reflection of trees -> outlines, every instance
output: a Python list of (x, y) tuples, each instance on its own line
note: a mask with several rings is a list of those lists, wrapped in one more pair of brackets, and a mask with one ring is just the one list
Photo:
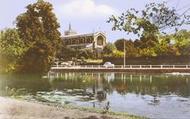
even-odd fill
[(71, 77), (66, 79), (62, 78), (56, 79), (53, 81), (51, 83), (52, 88), (55, 89), (63, 90), (64, 89), (87, 89), (89, 87), (93, 87), (93, 85), (95, 82), (95, 81), (86, 76), (78, 77), (75, 75), (77, 77)]
[[(58, 89), (58, 90), (73, 89), (83, 89), (84, 91), (85, 92), (89, 92), (95, 95), (99, 91), (103, 91), (107, 93), (108, 94), (110, 94), (115, 90), (119, 93), (123, 95), (129, 92), (143, 95), (145, 94), (155, 96), (159, 95), (163, 95), (173, 93), (182, 96), (190, 96), (190, 84), (189, 77), (181, 76), (173, 76), (151, 75), (153, 76), (147, 75), (132, 75), (128, 74), (116, 73), (108, 75), (103, 73), (61, 73), (63, 74), (59, 74), (59, 78), (55, 78), (51, 80), (49, 79), (42, 79), (38, 76), (24, 75), (26, 76), (15, 76), (17, 75), (2, 78), (1, 83), (3, 83), (3, 87), (0, 89), (5, 89), (6, 86), (17, 89), (25, 88), (27, 90), (34, 93), (38, 91), (48, 91)], [(112, 78), (108, 77), (111, 75)]]
[(51, 88), (50, 87), (48, 80), (44, 79), (41, 79), (41, 76), (35, 75), (10, 75), (1, 77), (2, 78), (0, 82), (3, 84), (1, 90), (6, 90), (6, 88), (17, 90), (21, 89), (25, 89), (27, 91), (31, 93), (35, 93), (34, 94), (38, 91), (47, 91)]
[(122, 94), (126, 94), (127, 92), (127, 87), (128, 89), (127, 83), (123, 83), (122, 79), (118, 79), (116, 80), (110, 81), (110, 85), (119, 93)]
[[(114, 75), (110, 74), (96, 73), (74, 73), (74, 75), (69, 78), (61, 80), (62, 81), (59, 80), (54, 82), (52, 86), (57, 88), (59, 89), (64, 88), (73, 89), (77, 88), (88, 89), (86, 88), (91, 89), (94, 94), (100, 90), (105, 91), (108, 93), (112, 93), (115, 89), (118, 93), (122, 94), (126, 94), (127, 92), (131, 92), (144, 95), (145, 94), (151, 95), (153, 96), (158, 94), (162, 95), (172, 93), (183, 96), (189, 96), (190, 94), (190, 82), (188, 82), (188, 77), (169, 76), (161, 75), (134, 75), (119, 73), (114, 73)], [(110, 76), (112, 77), (114, 78), (110, 78)]]
[(118, 93), (122, 94), (126, 94), (128, 92), (132, 92), (138, 94), (142, 94), (142, 95), (146, 94), (154, 96), (158, 94), (162, 95), (172, 93), (183, 96), (189, 96), (190, 94), (190, 83), (186, 81), (188, 81), (187, 77), (170, 76), (160, 75), (132, 75), (120, 73), (109, 74), (97, 73), (74, 73), (74, 75), (69, 78), (61, 80), (62, 81), (59, 80), (54, 82), (52, 86), (57, 88), (59, 89), (64, 88), (73, 89), (78, 88), (87, 89), (91, 89), (94, 94), (98, 91), (105, 91), (108, 93), (112, 93), (115, 89)]
[(120, 94), (120, 89), (123, 88), (122, 90), (122, 94), (124, 92), (133, 92), (143, 94), (153, 95), (158, 94), (165, 94), (174, 93), (178, 95), (187, 96), (189, 96), (190, 94), (190, 86), (189, 88), (190, 83), (187, 83), (185, 79), (185, 77), (177, 77), (169, 76), (171, 77), (159, 76), (145, 76), (137, 75), (133, 76), (132, 80), (131, 81), (130, 76), (126, 75), (125, 76), (125, 80), (122, 79), (119, 73), (116, 77), (116, 79), (110, 82), (113, 88), (115, 88)]

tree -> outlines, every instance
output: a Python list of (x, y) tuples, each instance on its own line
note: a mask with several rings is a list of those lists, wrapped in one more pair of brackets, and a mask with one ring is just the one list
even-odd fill
[(72, 60), (73, 57), (76, 57), (76, 53), (77, 51), (75, 49), (71, 48), (65, 46), (64, 48), (64, 46), (59, 50), (59, 54), (58, 52), (57, 56), (59, 59)]
[(80, 53), (78, 54), (80, 59), (83, 58), (88, 59), (92, 59), (96, 58), (94, 54), (93, 50), (89, 49), (82, 49), (78, 52)]
[(9, 72), (14, 71), (16, 70), (16, 66), (17, 66), (20, 59), (26, 50), (26, 48), (23, 41), (20, 38), (18, 33), (16, 29), (7, 29), (5, 30), (0, 32), (0, 72)]
[(165, 56), (169, 54), (169, 49), (171, 48), (170, 45), (170, 39), (169, 35), (165, 35), (167, 36), (160, 37), (159, 43), (156, 45), (155, 50), (156, 54), (158, 54), (158, 56)]
[(110, 43), (107, 43), (103, 50), (104, 54), (106, 55), (110, 55), (114, 53), (114, 51), (116, 51), (117, 50), (114, 44)]
[(133, 41), (131, 40), (120, 39), (118, 40), (114, 43), (117, 49), (118, 50), (124, 52), (124, 41), (125, 43), (125, 47), (126, 57), (135, 57), (139, 55), (138, 52), (138, 50), (135, 46)]
[(139, 56), (148, 57), (157, 56), (157, 54), (155, 52), (154, 48), (143, 48), (145, 49), (141, 49), (139, 54), (141, 55)]
[(133, 41), (131, 40), (127, 40), (125, 44), (125, 46), (126, 52), (125, 50), (126, 54), (126, 57), (135, 57), (139, 56), (139, 53), (138, 48), (136, 48)]
[(39, 0), (37, 3), (31, 4), (26, 7), (27, 8), (26, 12), (18, 16), (16, 20), (16, 25), (18, 29), (20, 37), (28, 48), (28, 49), (23, 57), (21, 64), (23, 65), (22, 70), (22, 71), (33, 72), (45, 72), (49, 70), (50, 66), (54, 61), (55, 57), (57, 53), (58, 49), (62, 43), (61, 42), (60, 32), (58, 31), (59, 25), (57, 22), (57, 19), (55, 15), (52, 11), (53, 10), (53, 6), (48, 2), (44, 2), (43, 0)]
[(140, 11), (136, 10), (133, 8), (129, 9), (126, 13), (122, 13), (122, 15), (120, 16), (115, 16), (113, 15), (109, 18), (108, 23), (113, 23), (113, 27), (112, 30), (121, 30), (126, 32), (129, 33), (137, 34), (140, 38), (142, 44), (141, 45), (142, 48), (151, 48), (155, 46), (158, 42), (158, 35), (159, 37), (160, 33), (164, 33), (168, 28), (171, 29), (175, 29), (177, 32), (177, 28), (185, 24), (189, 24), (190, 22), (189, 23), (190, 20), (185, 13), (179, 15), (175, 9), (173, 7), (172, 9), (168, 7), (166, 2), (162, 2), (164, 3), (157, 3), (159, 4), (153, 3), (151, 3), (146, 5), (144, 10)]
[(173, 36), (175, 40), (177, 45), (179, 46), (183, 46), (188, 44), (190, 41), (190, 31), (185, 30), (181, 30), (176, 33), (171, 36)]
[(124, 52), (117, 50), (115, 50), (112, 54), (111, 56), (117, 58), (123, 58), (124, 56)]
[(124, 42), (126, 42), (126, 40), (124, 39), (119, 39), (114, 42), (116, 43), (114, 43), (117, 49), (117, 50), (122, 51), (124, 51)]
[(161, 37), (161, 42), (160, 44), (163, 49), (163, 46), (165, 46), (164, 44), (167, 44), (165, 45), (169, 47), (168, 48), (171, 53), (172, 50), (172, 54), (177, 55), (189, 55), (190, 45), (190, 32), (186, 30), (181, 30), (173, 34), (167, 35)]

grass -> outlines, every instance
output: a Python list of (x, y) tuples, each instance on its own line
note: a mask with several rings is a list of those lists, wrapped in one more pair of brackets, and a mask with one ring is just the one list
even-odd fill
[[(122, 118), (131, 119), (146, 119), (146, 117), (137, 116), (128, 114), (125, 112), (117, 112), (109, 111), (105, 111), (102, 109), (95, 108), (89, 107), (87, 107), (75, 106), (71, 104), (61, 105), (53, 103), (41, 102), (36, 102), (43, 105), (53, 106), (51, 107), (56, 107), (58, 109), (70, 109), (82, 111), (91, 113), (95, 113), (99, 114), (104, 115), (104, 114), (111, 117), (113, 116), (117, 116)], [(15, 98), (22, 101), (23, 100), (22, 98), (14, 97), (15, 100)], [(27, 102), (31, 102), (33, 101), (29, 101)]]
[(106, 114), (110, 116), (113, 116), (111, 115), (115, 116), (119, 116), (123, 117), (127, 119), (146, 119), (148, 118), (134, 115), (127, 114), (126, 112), (118, 112), (108, 111), (106, 112), (102, 109), (95, 108), (89, 107), (85, 107), (70, 105), (63, 105), (65, 106), (61, 106), (58, 108), (73, 109), (77, 109), (81, 111), (89, 112), (101, 114)]

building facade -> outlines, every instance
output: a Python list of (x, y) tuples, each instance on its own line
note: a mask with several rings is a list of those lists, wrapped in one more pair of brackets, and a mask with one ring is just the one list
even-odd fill
[(106, 45), (106, 41), (107, 41), (105, 33), (101, 32), (98, 32), (86, 34), (78, 34), (73, 30), (72, 29), (70, 24), (69, 26), (69, 30), (65, 31), (64, 36), (62, 38), (63, 42), (67, 47), (77, 49), (87, 49), (91, 50), (97, 54), (99, 57), (102, 54), (104, 46)]

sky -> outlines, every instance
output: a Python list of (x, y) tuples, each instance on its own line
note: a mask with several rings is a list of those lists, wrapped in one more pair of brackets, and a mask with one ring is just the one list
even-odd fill
[[(119, 15), (127, 10), (131, 8), (134, 8), (139, 10), (143, 9), (146, 4), (152, 2), (161, 2), (166, 1), (170, 7), (174, 7), (182, 13), (183, 12), (190, 6), (190, 0), (44, 0), (53, 4), (54, 9), (53, 12), (55, 13), (59, 23), (60, 23), (60, 27), (59, 31), (60, 31), (62, 35), (64, 35), (64, 31), (68, 29), (69, 23), (71, 23), (72, 29), (79, 33), (79, 34), (96, 32), (99, 31), (105, 32), (109, 42), (113, 42), (118, 39), (123, 38), (130, 39), (134, 39), (136, 38), (133, 34), (127, 35), (126, 33), (119, 31), (112, 31), (112, 24), (106, 23), (106, 22), (111, 15)], [(0, 3), (0, 30), (2, 30), (6, 28), (15, 27), (15, 20), (18, 15), (26, 11), (26, 6), (29, 4), (34, 3), (38, 0), (1, 0)], [(187, 27), (187, 29), (190, 29), (190, 27)]]

